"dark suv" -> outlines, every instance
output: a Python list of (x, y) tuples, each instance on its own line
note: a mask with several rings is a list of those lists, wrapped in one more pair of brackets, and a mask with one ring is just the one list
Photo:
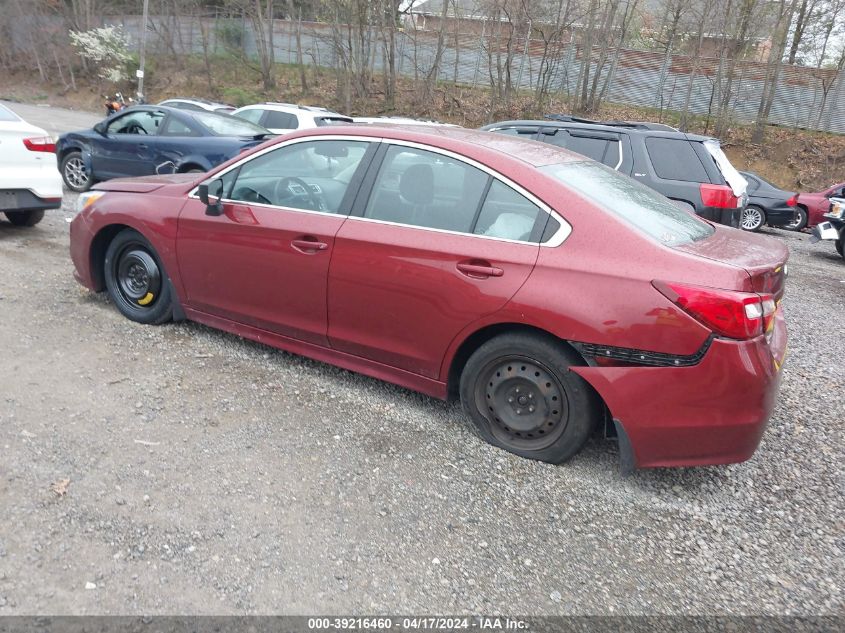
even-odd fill
[(548, 115), (548, 120), (529, 120), (507, 121), (487, 125), (481, 129), (544, 142), (571, 150), (603, 163), (647, 185), (684, 207), (711, 221), (738, 228), (741, 211), (747, 203), (746, 182), (721, 150), (718, 139), (684, 133), (665, 125), (652, 123), (611, 121), (601, 122), (564, 115)]

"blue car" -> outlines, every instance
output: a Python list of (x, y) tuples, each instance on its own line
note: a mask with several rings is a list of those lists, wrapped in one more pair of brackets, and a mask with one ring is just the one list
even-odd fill
[(246, 149), (262, 142), (273, 135), (269, 130), (244, 120), (227, 115), (208, 112), (180, 110), (172, 107), (140, 105), (118, 112), (88, 130), (68, 133), (61, 136), (55, 146), (60, 172), (67, 187), (76, 192), (87, 191), (96, 182), (114, 178), (182, 172), (204, 172), (224, 162)]

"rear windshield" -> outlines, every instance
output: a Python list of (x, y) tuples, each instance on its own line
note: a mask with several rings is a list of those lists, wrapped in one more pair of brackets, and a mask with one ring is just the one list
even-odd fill
[(4, 106), (0, 104), (0, 121), (20, 121), (21, 119), (15, 114)]
[(714, 228), (693, 214), (679, 207), (653, 190), (597, 162), (592, 161), (549, 165), (538, 168), (543, 172), (555, 178), (612, 214), (624, 220), (653, 239), (670, 246), (680, 245), (705, 238), (713, 233)]
[(269, 130), (245, 120), (227, 115), (208, 112), (192, 112), (191, 116), (210, 130), (213, 134), (223, 136), (253, 136), (265, 134), (270, 134)]

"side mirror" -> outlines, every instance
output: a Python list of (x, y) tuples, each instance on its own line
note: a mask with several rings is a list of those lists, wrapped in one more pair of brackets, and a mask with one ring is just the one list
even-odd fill
[(223, 183), (221, 179), (213, 179), (215, 180), (206, 181), (200, 184), (197, 191), (199, 199), (206, 205), (206, 215), (215, 216), (220, 216), (223, 212), (223, 205), (222, 201), (223, 189)]
[(93, 127), (94, 131), (103, 136), (107, 136), (106, 126), (104, 122), (100, 122)]

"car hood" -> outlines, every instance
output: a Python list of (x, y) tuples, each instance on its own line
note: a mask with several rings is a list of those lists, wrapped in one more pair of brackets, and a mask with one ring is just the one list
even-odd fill
[(145, 193), (154, 191), (164, 186), (174, 184), (187, 184), (197, 179), (198, 174), (173, 174), (114, 179), (102, 182), (94, 186), (95, 190)]
[(748, 289), (760, 292), (770, 292), (778, 297), (782, 295), (787, 272), (786, 263), (789, 257), (789, 250), (784, 244), (773, 238), (741, 231), (737, 229), (716, 225), (713, 234), (705, 239), (677, 246), (676, 249), (701, 257), (742, 268), (748, 273), (750, 280)]

